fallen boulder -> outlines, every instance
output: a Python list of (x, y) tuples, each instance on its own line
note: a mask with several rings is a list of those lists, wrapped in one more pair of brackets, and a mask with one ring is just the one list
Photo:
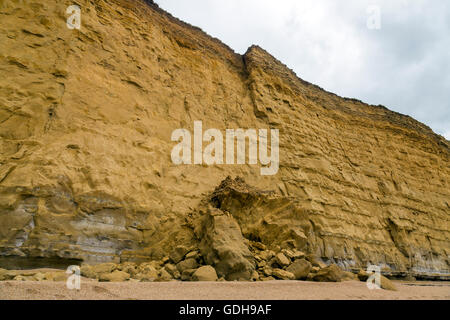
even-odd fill
[(239, 225), (233, 217), (224, 213), (220, 210), (216, 209), (205, 216), (202, 225), (200, 237), (202, 240), (200, 244), (200, 251), (207, 265), (214, 266), (219, 277), (223, 277), (227, 280), (231, 281), (236, 280), (250, 280), (255, 267), (255, 263), (254, 258), (245, 243)]

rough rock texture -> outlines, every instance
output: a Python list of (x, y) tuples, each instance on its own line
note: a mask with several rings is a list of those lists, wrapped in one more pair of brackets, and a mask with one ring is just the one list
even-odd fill
[[(382, 265), (385, 273), (432, 277), (449, 276), (450, 236), (450, 178), (449, 143), (421, 123), (380, 106), (370, 106), (356, 100), (338, 97), (302, 80), (263, 49), (253, 46), (241, 57), (219, 41), (165, 13), (150, 1), (113, 0), (77, 1), (82, 9), (82, 26), (79, 31), (66, 28), (66, 9), (73, 1), (29, 1), (0, 1), (0, 5), (0, 267), (19, 257), (50, 263), (73, 264), (73, 260), (90, 263), (159, 260), (168, 256), (176, 246), (198, 247), (203, 240), (194, 231), (205, 218), (201, 213), (204, 199), (225, 215), (208, 219), (228, 219), (233, 231), (240, 229), (244, 238), (262, 243), (277, 253), (281, 244), (291, 240), (296, 249), (348, 270), (364, 268), (369, 264)], [(280, 130), (280, 170), (276, 176), (261, 176), (259, 165), (175, 166), (170, 159), (173, 129), (185, 128), (192, 132), (194, 120), (202, 120), (204, 128), (228, 129), (249, 128)], [(247, 257), (246, 242), (239, 240), (240, 256), (252, 264), (252, 257)], [(228, 176), (241, 176), (243, 180), (226, 180), (211, 199), (207, 196)]]
[(239, 226), (235, 219), (219, 210), (213, 208), (205, 217), (198, 235), (201, 240), (200, 249), (206, 263), (215, 267), (219, 277), (224, 277), (228, 280), (249, 280), (255, 268), (255, 264), (253, 256), (245, 243)]
[(301, 280), (306, 279), (308, 275), (312, 268), (311, 263), (304, 259), (299, 259), (290, 265), (286, 270), (294, 274), (296, 280)]
[(217, 281), (218, 279), (218, 275), (217, 277), (216, 270), (211, 266), (202, 266), (193, 273), (192, 277), (193, 281)]

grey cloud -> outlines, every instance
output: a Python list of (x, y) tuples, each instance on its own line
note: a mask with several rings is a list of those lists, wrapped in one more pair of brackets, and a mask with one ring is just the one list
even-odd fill
[[(436, 132), (450, 138), (450, 3), (446, 0), (401, 0), (397, 1), (379, 0), (355, 0), (345, 1), (323, 0), (285, 0), (276, 2), (268, 0), (193, 0), (189, 1), (169, 0), (156, 0), (160, 6), (182, 20), (200, 27), (209, 34), (220, 39), (239, 53), (243, 53), (251, 44), (258, 44), (291, 68), (303, 79), (343, 96), (356, 98), (371, 104), (382, 104), (395, 111), (409, 115), (428, 125)], [(381, 30), (370, 30), (365, 26), (369, 14), (365, 11), (369, 5), (380, 5), (381, 14)]]

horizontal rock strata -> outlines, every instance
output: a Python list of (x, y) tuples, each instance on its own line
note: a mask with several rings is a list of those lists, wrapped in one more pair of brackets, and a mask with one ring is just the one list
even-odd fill
[[(346, 270), (364, 269), (370, 264), (382, 266), (384, 274), (437, 278), (448, 277), (450, 273), (450, 179), (449, 142), (412, 118), (352, 99), (342, 98), (300, 79), (289, 69), (261, 48), (253, 46), (243, 55), (237, 54), (219, 41), (167, 14), (150, 1), (113, 0), (77, 1), (83, 10), (81, 30), (69, 30), (66, 25), (68, 1), (6, 1), (0, 13), (0, 163), (0, 266), (20, 266), (20, 262), (41, 264), (104, 263), (146, 262), (165, 259), (174, 266), (163, 271), (163, 278), (192, 277), (200, 265), (210, 265), (225, 279), (250, 279), (268, 272), (263, 277), (304, 278), (304, 265), (286, 271), (285, 258), (274, 256), (284, 250), (309, 257), (313, 269), (335, 264)], [(261, 176), (259, 165), (178, 166), (171, 162), (171, 133), (180, 127), (193, 131), (193, 122), (203, 121), (203, 127), (222, 130), (242, 128), (280, 129), (280, 169), (275, 176)], [(180, 266), (187, 253), (197, 251), (200, 256)], [(213, 279), (211, 270), (203, 269), (195, 277)], [(143, 279), (162, 276), (151, 270), (140, 274)], [(248, 244), (252, 241), (267, 248), (259, 251)], [(190, 252), (172, 252), (180, 245), (185, 246)], [(127, 278), (123, 273), (116, 273), (108, 279)], [(289, 263), (301, 258), (287, 257)]]

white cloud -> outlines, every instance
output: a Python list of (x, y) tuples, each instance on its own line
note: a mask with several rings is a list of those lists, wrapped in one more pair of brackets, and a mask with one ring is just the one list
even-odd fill
[(443, 135), (446, 139), (450, 141), (450, 130), (448, 130), (448, 131), (443, 134)]
[[(357, 98), (371, 104), (382, 104), (395, 111), (412, 116), (428, 125), (437, 132), (443, 132), (450, 127), (450, 50), (450, 2), (443, 0), (426, 1), (422, 0), (391, 1), (387, 0), (349, 0), (345, 1), (325, 0), (285, 0), (281, 1), (263, 0), (192, 0), (188, 1), (170, 0), (155, 0), (161, 7), (186, 22), (198, 26), (211, 35), (218, 38), (238, 52), (243, 54), (251, 44), (258, 44), (295, 71), (301, 78), (342, 96)], [(368, 30), (366, 21), (369, 16), (366, 10), (369, 5), (379, 5), (381, 10), (381, 30)]]

